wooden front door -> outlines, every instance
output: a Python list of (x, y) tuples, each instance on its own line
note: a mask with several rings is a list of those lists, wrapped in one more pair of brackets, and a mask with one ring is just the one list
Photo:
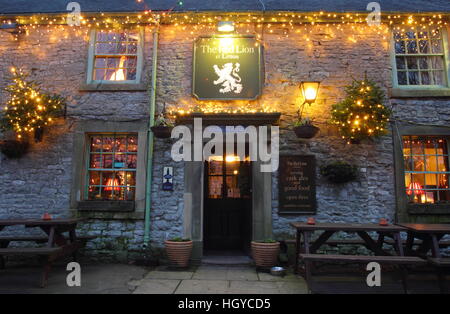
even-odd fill
[(213, 251), (222, 250), (241, 250), (248, 252), (250, 248), (252, 220), (251, 214), (252, 210), (251, 183), (251, 161), (240, 161), (238, 156), (230, 155), (221, 157), (213, 157), (205, 164), (205, 191), (204, 214), (204, 246), (205, 250)]

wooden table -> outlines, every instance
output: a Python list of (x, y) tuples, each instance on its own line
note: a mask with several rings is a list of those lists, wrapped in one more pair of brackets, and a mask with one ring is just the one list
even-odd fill
[[(407, 229), (408, 235), (406, 246), (407, 254), (414, 255), (420, 255), (424, 256), (431, 250), (432, 255), (436, 258), (440, 258), (441, 256), (439, 249), (439, 242), (445, 235), (450, 234), (450, 224), (420, 224), (400, 223), (398, 225)], [(419, 238), (422, 242), (417, 250), (413, 251), (414, 240)]]
[[(399, 256), (403, 256), (404, 254), (402, 243), (401, 244), (400, 232), (405, 230), (405, 228), (397, 225), (380, 226), (379, 224), (328, 223), (317, 223), (313, 225), (298, 222), (300, 223), (291, 223), (291, 226), (296, 229), (296, 261), (295, 263), (296, 271), (298, 270), (300, 253), (313, 254), (323, 245), (325, 245), (327, 240), (334, 234), (338, 232), (355, 233), (363, 240), (367, 248), (374, 252), (376, 255), (387, 256), (391, 254), (382, 249), (385, 237), (387, 237), (394, 239), (394, 248)], [(321, 232), (318, 238), (312, 243), (310, 243), (310, 239), (313, 232)], [(379, 235), (377, 239), (373, 239), (367, 232), (375, 232)], [(301, 240), (303, 237), (303, 244)]]
[[(67, 219), (53, 219), (49, 220), (35, 219), (22, 219), (0, 220), (0, 231), (9, 226), (22, 225), (28, 228), (39, 228), (47, 234), (48, 238), (45, 247), (37, 248), (8, 248), (9, 241), (3, 242), (1, 243), (0, 252), (0, 266), (4, 266), (3, 254), (4, 255), (24, 254), (33, 255), (31, 254), (48, 256), (47, 262), (44, 267), (43, 279), (41, 285), (45, 286), (47, 282), (48, 276), (52, 263), (56, 258), (67, 255), (72, 255), (75, 261), (78, 248), (80, 247), (80, 243), (77, 239), (76, 232), (76, 227), (78, 223), (84, 220), (83, 218), (71, 218)], [(70, 235), (68, 237), (64, 236), (65, 231)], [(20, 241), (19, 236), (17, 241)]]

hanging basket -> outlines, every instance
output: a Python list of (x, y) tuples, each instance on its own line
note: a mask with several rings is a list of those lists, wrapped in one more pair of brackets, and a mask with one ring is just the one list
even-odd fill
[(317, 127), (313, 125), (300, 125), (302, 126), (297, 126), (293, 128), (293, 129), (295, 133), (298, 138), (304, 138), (308, 139), (312, 138), (316, 136), (320, 129)]
[(151, 129), (155, 136), (155, 137), (164, 139), (169, 138), (171, 138), (171, 134), (173, 127), (165, 126), (152, 126)]
[(11, 140), (3, 140), (1, 141), (0, 142), (0, 149), (3, 154), (7, 157), (11, 159), (16, 159), (21, 157), (27, 153), (29, 146), (29, 142), (27, 141)]

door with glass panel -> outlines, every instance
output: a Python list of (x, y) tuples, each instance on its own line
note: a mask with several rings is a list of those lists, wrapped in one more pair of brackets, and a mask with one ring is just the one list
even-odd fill
[(251, 192), (251, 163), (248, 159), (240, 160), (239, 156), (234, 155), (213, 156), (205, 163), (205, 191), (204, 214), (204, 248), (209, 251), (226, 250), (237, 250), (248, 251), (251, 238), (252, 223), (251, 214), (252, 209)]

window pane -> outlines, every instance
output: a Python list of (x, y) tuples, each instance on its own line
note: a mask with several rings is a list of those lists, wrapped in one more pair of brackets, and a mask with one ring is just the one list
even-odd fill
[(112, 168), (113, 164), (113, 155), (111, 154), (104, 154), (103, 157), (103, 168)]
[(404, 69), (406, 68), (405, 63), (405, 58), (403, 57), (396, 57), (397, 70), (398, 69)]
[(92, 185), (100, 185), (100, 182), (101, 172), (97, 171), (89, 171), (89, 184)]
[(138, 144), (137, 140), (137, 136), (129, 136), (127, 137), (128, 141), (128, 152), (137, 152), (137, 144)]
[(211, 175), (221, 175), (223, 170), (222, 168), (223, 162), (221, 161), (210, 161), (208, 165), (209, 165), (208, 170), (208, 174)]
[(100, 191), (100, 187), (89, 186), (88, 189), (88, 200), (97, 200), (102, 198)]
[(131, 186), (135, 186), (136, 184), (136, 173), (134, 172), (126, 172), (126, 183), (127, 187)]
[(404, 54), (405, 52), (405, 42), (403, 41), (396, 41), (395, 44), (395, 52), (399, 54)]
[(431, 65), (433, 69), (438, 70), (443, 70), (444, 66), (444, 62), (443, 57), (430, 57)]
[(401, 85), (407, 85), (407, 72), (399, 72), (397, 73), (398, 77), (398, 84)]
[(126, 152), (126, 137), (116, 137), (115, 141), (114, 148), (116, 152)]
[(407, 52), (411, 54), (414, 54), (418, 52), (417, 46), (417, 42), (415, 41), (408, 41), (407, 44)]
[(419, 43), (419, 52), (422, 53), (429, 53), (429, 45), (427, 40), (420, 40)]
[(113, 144), (114, 140), (114, 137), (109, 136), (105, 136), (104, 138), (103, 136), (103, 152), (113, 152), (113, 148), (114, 148)]
[(421, 79), (422, 85), (431, 85), (430, 74), (429, 72), (421, 72), (420, 75), (421, 75)]
[(442, 44), (442, 40), (432, 40), (431, 42), (432, 52), (435, 53), (442, 53), (443, 51)]
[(129, 154), (128, 156), (127, 154), (127, 168), (132, 169), (136, 169), (137, 165), (137, 155), (133, 154)]
[(423, 155), (419, 156), (413, 156), (413, 171), (425, 171), (425, 164)]
[(106, 68), (106, 60), (108, 59), (101, 57), (96, 57), (95, 60), (95, 65), (93, 65), (97, 68)]
[(129, 68), (128, 70), (127, 68), (126, 75), (126, 80), (136, 80), (136, 68)]
[(215, 199), (223, 198), (222, 197), (222, 196), (223, 176), (209, 176), (208, 179), (208, 189), (209, 193), (208, 198)]
[(424, 69), (425, 70), (429, 68), (429, 59), (426, 57), (419, 57), (418, 60), (419, 65), (420, 69)]
[(415, 57), (408, 57), (406, 58), (407, 62), (407, 65), (408, 69), (418, 69), (417, 60), (419, 59)]
[(410, 85), (419, 85), (419, 73), (415, 71), (413, 72), (408, 72), (409, 84)]
[(102, 137), (100, 136), (92, 136), (91, 139), (90, 151), (93, 152), (99, 152), (101, 151), (102, 141)]
[(115, 154), (114, 157), (114, 165), (113, 163), (114, 168), (118, 168), (123, 169), (121, 168), (126, 168), (126, 155), (124, 154)]
[(94, 71), (94, 75), (93, 79), (96, 80), (105, 80), (106, 78), (105, 73), (105, 69), (97, 69), (95, 70)]
[(96, 45), (95, 54), (100, 55), (114, 54), (118, 53), (117, 44), (116, 42), (108, 42), (106, 43), (96, 43)]
[(435, 71), (431, 72), (433, 73), (434, 84), (437, 85), (446, 85), (446, 81), (444, 77), (444, 71)]
[(91, 154), (90, 157), (90, 168), (100, 168), (102, 167), (101, 160), (102, 155), (98, 154)]

